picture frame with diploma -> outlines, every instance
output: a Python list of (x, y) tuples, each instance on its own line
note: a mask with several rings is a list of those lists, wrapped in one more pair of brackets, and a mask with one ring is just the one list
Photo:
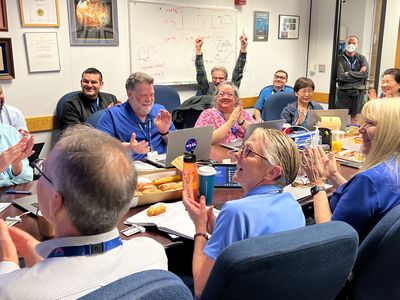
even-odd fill
[(294, 15), (279, 15), (279, 22), (278, 39), (299, 39), (300, 16)]
[(79, 0), (67, 0), (68, 2), (69, 21), (70, 29), (70, 43), (72, 46), (77, 45), (114, 46), (119, 45), (118, 26), (117, 0), (88, 1), (83, 3)]
[(28, 65), (28, 69), (30, 73), (41, 72), (47, 72), (60, 71), (60, 63), (58, 41), (57, 32), (25, 32), (24, 35), (27, 55)]
[(0, 31), (8, 31), (8, 24), (7, 15), (6, 4), (6, 0), (0, 0)]
[(21, 23), (23, 27), (60, 27), (59, 4), (58, 0), (19, 0), (20, 6), (21, 19)]
[(15, 79), (13, 56), (11, 38), (0, 38), (0, 80), (6, 80)]

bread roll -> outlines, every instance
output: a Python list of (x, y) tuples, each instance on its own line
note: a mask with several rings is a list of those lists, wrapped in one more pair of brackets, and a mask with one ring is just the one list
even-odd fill
[(181, 177), (178, 175), (172, 175), (174, 176), (169, 176), (155, 179), (151, 182), (155, 185), (159, 185), (167, 183), (181, 180)]
[(162, 193), (162, 191), (156, 188), (151, 188), (153, 189), (147, 189), (142, 191), (143, 195), (147, 195), (152, 194)]
[(171, 183), (167, 183), (159, 185), (158, 188), (163, 191), (175, 190), (177, 185), (177, 183), (175, 182), (169, 182)]
[(166, 206), (164, 204), (160, 203), (159, 204), (151, 205), (147, 210), (147, 215), (150, 216), (157, 216), (165, 212), (166, 210)]
[(145, 190), (152, 189), (156, 189), (158, 188), (154, 185), (150, 183), (145, 183), (143, 184), (138, 184), (137, 189), (138, 191), (143, 192)]

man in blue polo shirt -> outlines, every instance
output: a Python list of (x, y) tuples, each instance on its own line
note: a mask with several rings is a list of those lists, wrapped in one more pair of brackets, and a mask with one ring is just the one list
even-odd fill
[(261, 116), (265, 101), (267, 101), (270, 95), (280, 92), (289, 92), (294, 93), (294, 91), (292, 87), (288, 86), (286, 86), (286, 84), (288, 80), (288, 75), (286, 71), (282, 70), (279, 70), (275, 72), (273, 80), (273, 85), (271, 85), (264, 87), (261, 91), (259, 95), (259, 97), (256, 103), (254, 115), (256, 122), (262, 122)]
[(156, 151), (161, 154), (166, 152), (166, 146), (168, 139), (168, 134), (170, 130), (175, 130), (170, 113), (162, 105), (154, 103), (154, 79), (145, 73), (137, 72), (130, 75), (126, 82), (126, 86), (128, 101), (105, 111), (98, 123), (97, 128), (120, 140), (132, 153), (133, 159), (140, 159), (145, 157), (147, 153)]

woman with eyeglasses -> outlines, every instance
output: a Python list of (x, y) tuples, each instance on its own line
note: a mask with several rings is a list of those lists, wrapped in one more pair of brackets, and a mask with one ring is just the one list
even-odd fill
[[(333, 220), (345, 221), (355, 228), (359, 235), (361, 242), (371, 230), (387, 212), (400, 203), (400, 99), (396, 98), (371, 100), (364, 105), (361, 115), (362, 125), (359, 130), (362, 137), (362, 152), (367, 156), (360, 172), (347, 181), (338, 171), (334, 155), (328, 157), (321, 148), (309, 148), (304, 151), (302, 161), (309, 180), (314, 186), (311, 190), (313, 197), (315, 217), (317, 224)], [(330, 201), (322, 185), (326, 179), (330, 180), (337, 189)]]
[[(195, 199), (191, 199), (185, 192), (183, 198), (184, 204), (195, 226), (193, 262), (192, 269), (196, 296), (200, 296), (216, 259), (226, 247), (237, 241), (262, 235), (304, 227), (305, 219), (301, 206), (291, 194), (283, 191), (284, 187), (292, 183), (297, 175), (300, 163), (300, 156), (295, 143), (283, 132), (273, 129), (267, 129), (257, 128), (249, 139), (245, 141), (241, 150), (234, 155), (237, 161), (237, 169), (232, 179), (239, 183), (245, 191), (245, 195), (240, 199), (226, 202), (217, 218), (213, 213), (213, 207), (205, 207), (205, 199), (202, 195), (199, 202)], [(208, 241), (207, 233), (213, 234)]]
[(238, 90), (232, 83), (224, 82), (217, 87), (215, 98), (215, 107), (204, 110), (200, 115), (195, 125), (195, 127), (209, 126), (213, 124), (214, 128), (212, 140), (212, 144), (218, 144), (224, 142), (232, 142), (236, 140), (243, 140), (247, 128), (250, 123), (254, 123), (254, 119), (252, 118), (251, 114), (244, 110), (242, 104), (239, 100)]
[(308, 110), (322, 110), (323, 108), (321, 105), (311, 100), (314, 92), (315, 86), (314, 82), (310, 78), (301, 77), (296, 80), (294, 87), (294, 91), (297, 98), (297, 102), (290, 103), (283, 109), (281, 114), (281, 118), (286, 120), (286, 122), (292, 125), (308, 128)]
[(15, 128), (5, 124), (0, 123), (0, 187), (5, 186), (10, 186), (23, 183), (28, 182), (33, 180), (33, 171), (29, 164), (27, 157), (33, 154), (34, 137), (26, 132), (22, 130), (18, 132)]

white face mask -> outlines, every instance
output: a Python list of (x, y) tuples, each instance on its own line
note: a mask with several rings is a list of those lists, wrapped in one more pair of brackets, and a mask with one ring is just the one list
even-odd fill
[(355, 51), (357, 47), (353, 44), (347, 44), (346, 47), (346, 51), (350, 53), (354, 52)]

